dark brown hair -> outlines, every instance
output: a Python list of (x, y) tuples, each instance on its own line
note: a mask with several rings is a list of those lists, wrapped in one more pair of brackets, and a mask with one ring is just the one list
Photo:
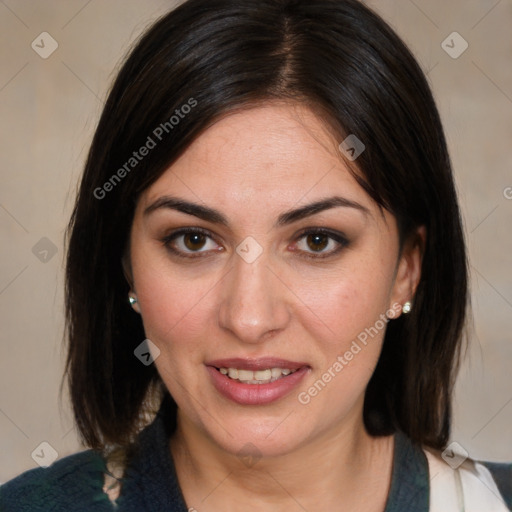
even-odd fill
[[(134, 350), (145, 338), (141, 317), (132, 311), (127, 300), (129, 287), (121, 265), (138, 196), (166, 170), (206, 128), (222, 115), (274, 99), (297, 101), (323, 113), (341, 142), (347, 134), (355, 134), (367, 147), (357, 160), (356, 178), (378, 205), (390, 211), (397, 219), (401, 244), (416, 226), (426, 225), (427, 237), (420, 279), (411, 313), (388, 322), (382, 353), (366, 392), (364, 411), (365, 426), (371, 435), (387, 435), (399, 428), (415, 442), (436, 448), (445, 447), (450, 431), (452, 390), (459, 359), (468, 304), (466, 249), (449, 157), (439, 115), (424, 74), (406, 46), (380, 17), (355, 0), (189, 0), (156, 22), (131, 50), (111, 89), (93, 139), (69, 227), (66, 278), (66, 313), (69, 347), (66, 370), (76, 422), (85, 445), (102, 450), (109, 445), (128, 446), (141, 425), (140, 415), (150, 391), (164, 388), (154, 365), (144, 366), (134, 355)], [(150, 136), (156, 143), (145, 157), (132, 162), (133, 153), (146, 144)], [(154, 134), (159, 126), (161, 139)]]

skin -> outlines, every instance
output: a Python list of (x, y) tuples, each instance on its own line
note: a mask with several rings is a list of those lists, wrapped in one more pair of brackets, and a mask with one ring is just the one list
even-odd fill
[[(200, 512), (222, 510), (284, 511), (305, 510), (384, 510), (391, 480), (394, 436), (374, 438), (367, 434), (362, 419), (364, 392), (378, 360), (385, 331), (385, 325), (308, 404), (301, 404), (296, 396), (311, 387), (346, 352), (358, 335), (393, 308), (400, 315), (400, 305), (412, 299), (419, 280), (425, 233), (423, 226), (407, 241), (400, 257), (396, 220), (388, 211), (381, 211), (351, 175), (338, 148), (339, 141), (312, 111), (301, 105), (273, 102), (226, 116), (205, 131), (153, 185), (143, 192), (137, 205), (131, 232), (129, 261), (125, 271), (139, 302), (134, 307), (142, 316), (146, 335), (161, 351), (154, 364), (178, 405), (178, 427), (169, 444), (187, 505)], [(309, 363), (310, 370), (297, 388), (281, 400), (267, 405), (239, 405), (223, 397), (214, 389), (204, 363), (218, 358), (268, 356)], [(369, 214), (347, 207), (331, 208), (285, 226), (273, 227), (279, 214), (335, 194), (364, 205)], [(220, 210), (228, 218), (228, 228), (169, 208), (159, 208), (147, 215), (143, 211), (164, 195), (171, 195)], [(162, 240), (169, 234), (181, 227), (199, 227), (211, 232), (211, 238), (178, 237), (170, 245), (187, 254), (202, 254), (192, 260), (172, 255)], [(344, 233), (350, 242), (343, 247), (331, 238), (310, 241), (300, 231), (309, 228), (324, 228)], [(249, 235), (262, 247), (262, 254), (250, 264), (238, 255), (236, 247)], [(249, 467), (237, 454), (249, 442), (256, 454)]]

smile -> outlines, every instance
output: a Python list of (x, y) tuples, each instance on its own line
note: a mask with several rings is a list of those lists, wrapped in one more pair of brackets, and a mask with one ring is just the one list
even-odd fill
[(275, 358), (247, 359), (236, 358), (207, 362), (206, 367), (211, 381), (216, 391), (225, 398), (240, 405), (263, 405), (272, 403), (281, 399), (291, 393), (312, 369), (307, 363), (293, 362)]
[(298, 370), (292, 370), (285, 368), (275, 368), (253, 371), (234, 368), (219, 368), (220, 373), (227, 376), (231, 379), (244, 383), (256, 385), (267, 384), (289, 375)]

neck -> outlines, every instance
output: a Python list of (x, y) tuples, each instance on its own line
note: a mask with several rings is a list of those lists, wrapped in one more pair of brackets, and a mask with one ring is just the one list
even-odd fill
[(170, 442), (178, 479), (188, 506), (203, 512), (240, 510), (250, 504), (253, 511), (307, 510), (324, 509), (342, 511), (373, 510), (380, 512), (384, 510), (391, 481), (394, 441), (392, 436), (375, 438), (368, 435), (361, 419), (323, 433), (287, 454), (273, 457), (242, 457), (227, 452), (179, 414), (177, 428)]

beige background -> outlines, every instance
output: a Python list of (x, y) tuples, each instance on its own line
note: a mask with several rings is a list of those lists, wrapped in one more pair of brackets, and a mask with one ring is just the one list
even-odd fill
[[(0, 323), (0, 483), (36, 465), (30, 454), (45, 440), (63, 457), (79, 449), (66, 400), (59, 408), (58, 391), (63, 365), (63, 231), (72, 206), (76, 185), (99, 113), (114, 71), (131, 42), (145, 27), (175, 4), (171, 1), (83, 0), (64, 1), (0, 0), (1, 65), (0, 72), (1, 187), (0, 192)], [(429, 77), (442, 114), (453, 159), (470, 252), (475, 325), (471, 349), (460, 376), (456, 393), (453, 437), (475, 458), (512, 461), (512, 384), (510, 364), (512, 360), (512, 236), (512, 84), (512, 0), (413, 0), (367, 1), (385, 17), (412, 48)], [(469, 47), (457, 60), (450, 57), (440, 45), (455, 30), (469, 43)], [(58, 50), (44, 60), (30, 46), (40, 33), (47, 32), (58, 42)], [(45, 237), (58, 249), (43, 262), (31, 250), (39, 242), (39, 250), (51, 247)]]

